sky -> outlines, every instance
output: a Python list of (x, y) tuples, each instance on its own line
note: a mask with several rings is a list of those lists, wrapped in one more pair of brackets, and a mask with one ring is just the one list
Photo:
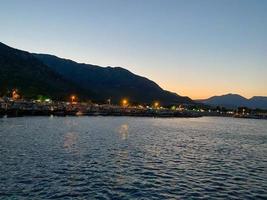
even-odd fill
[(0, 0), (0, 41), (10, 46), (36, 53), (47, 53), (74, 60), (78, 62), (94, 64), (105, 66), (121, 66), (139, 75), (147, 77), (157, 83), (163, 88), (194, 99), (201, 99), (216, 95), (231, 93), (237, 93), (249, 98), (253, 96), (267, 96), (267, 0), (261, 0), (47, 0), (43, 1), (29, 0)]

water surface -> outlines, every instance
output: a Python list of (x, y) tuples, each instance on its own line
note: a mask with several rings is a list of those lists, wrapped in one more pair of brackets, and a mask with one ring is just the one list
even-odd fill
[(180, 118), (172, 119), (121, 117), (25, 117), (21, 118), (0, 118), (0, 199), (202, 199), (267, 199), (267, 120), (259, 120), (207, 117), (192, 119), (184, 119)]

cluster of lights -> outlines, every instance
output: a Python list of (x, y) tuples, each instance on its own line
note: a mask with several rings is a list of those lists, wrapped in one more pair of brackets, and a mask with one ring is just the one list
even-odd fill
[[(12, 92), (12, 99), (15, 100), (20, 98), (20, 94), (19, 96), (18, 91), (17, 89), (13, 89)], [(70, 103), (75, 104), (78, 102), (78, 97), (75, 95), (71, 95), (70, 98)], [(125, 98), (121, 100), (121, 104), (124, 108), (125, 107), (129, 106), (129, 102), (128, 99)], [(153, 107), (157, 109), (160, 108), (160, 103), (157, 101), (156, 100), (153, 104)], [(51, 102), (51, 99), (47, 98), (45, 100), (44, 98), (44, 102)], [(107, 100), (109, 104), (111, 103), (111, 99), (109, 99)], [(39, 102), (43, 101), (40, 99), (36, 100)], [(140, 105), (139, 105), (139, 107), (144, 107)]]
[[(124, 108), (125, 107), (129, 106), (129, 100), (125, 98), (121, 100), (121, 104)], [(156, 109), (160, 108), (160, 103), (157, 101), (153, 103), (152, 107), (156, 108)], [(140, 107), (144, 107), (141, 105), (137, 106)]]
[[(20, 95), (19, 94), (18, 89), (13, 89), (11, 94), (13, 100), (17, 100), (20, 99)], [(162, 108), (159, 102), (158, 101), (154, 101), (151, 107), (147, 106), (145, 107), (147, 108), (162, 109)], [(130, 105), (129, 102), (130, 101), (126, 98), (123, 98), (121, 101), (121, 106), (126, 108), (127, 107)], [(77, 104), (78, 100), (78, 97), (75, 95), (71, 95), (70, 98), (70, 103), (73, 104)], [(52, 100), (48, 98), (43, 98), (42, 96), (36, 101), (38, 102), (42, 102), (51, 103), (52, 101)], [(186, 109), (181, 105), (177, 106), (179, 107), (173, 106), (172, 105), (171, 110), (181, 110), (179, 111)], [(205, 112), (205, 110), (200, 108), (201, 109), (198, 109), (194, 108), (193, 111), (201, 112)], [(250, 113), (246, 113), (246, 109), (243, 108), (241, 111), (243, 115), (247, 115)], [(228, 111), (227, 114), (234, 114), (234, 112), (232, 111)], [(107, 99), (107, 101), (110, 105), (111, 103), (111, 99)], [(144, 106), (140, 105), (138, 105), (138, 108), (144, 108)], [(208, 110), (208, 112), (213, 112), (210, 110)], [(218, 112), (223, 113), (218, 110), (216, 111)]]

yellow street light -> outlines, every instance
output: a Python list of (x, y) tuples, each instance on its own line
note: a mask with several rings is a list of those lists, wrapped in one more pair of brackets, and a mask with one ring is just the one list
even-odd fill
[(155, 108), (158, 108), (160, 106), (159, 102), (155, 102), (154, 105)]
[(122, 104), (124, 107), (128, 105), (128, 100), (127, 99), (123, 99), (122, 102)]
[(77, 102), (77, 97), (74, 95), (72, 95), (71, 98), (71, 102), (73, 103)]

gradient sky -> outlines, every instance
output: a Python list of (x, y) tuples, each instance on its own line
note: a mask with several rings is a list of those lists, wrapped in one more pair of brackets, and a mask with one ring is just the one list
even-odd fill
[(46, 0), (42, 1), (36, 0), (0, 0), (0, 41), (14, 47), (32, 52), (53, 54), (80, 62), (96, 64), (103, 66), (122, 66), (137, 74), (148, 77), (158, 83), (161, 87), (195, 99), (228, 93), (238, 93), (247, 97), (258, 95), (267, 96), (267, 0), (261, 0)]

